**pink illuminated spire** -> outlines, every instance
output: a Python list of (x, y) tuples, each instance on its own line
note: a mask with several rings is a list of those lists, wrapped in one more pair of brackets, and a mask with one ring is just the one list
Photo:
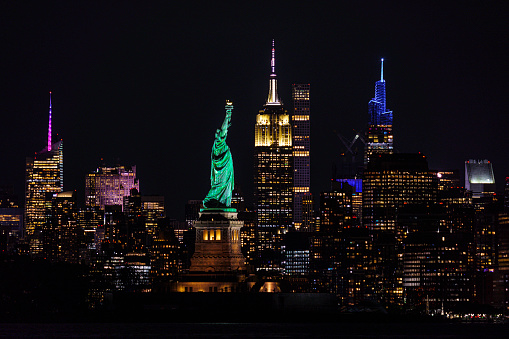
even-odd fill
[(52, 117), (52, 113), (51, 96), (51, 91), (49, 92), (50, 96), (49, 113), (49, 117), (48, 136), (48, 148), (47, 146), (48, 152), (51, 151), (52, 139), (52, 120), (51, 122)]

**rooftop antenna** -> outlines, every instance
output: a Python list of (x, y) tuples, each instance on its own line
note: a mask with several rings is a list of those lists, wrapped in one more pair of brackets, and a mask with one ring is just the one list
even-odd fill
[(275, 49), (274, 40), (273, 38), (272, 45), (272, 51), (271, 66), (271, 70), (272, 74), (275, 74)]
[(52, 92), (50, 90), (49, 95), (50, 93), (49, 108), (49, 117), (48, 136), (48, 141), (47, 139), (48, 144), (47, 146), (48, 152), (51, 151), (52, 141), (52, 111), (51, 98), (51, 94)]

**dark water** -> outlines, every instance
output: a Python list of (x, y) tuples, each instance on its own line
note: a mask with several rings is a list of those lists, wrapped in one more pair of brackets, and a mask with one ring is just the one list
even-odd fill
[(346, 323), (163, 323), (118, 323), (32, 324), (0, 324), (0, 338), (46, 338), (50, 337), (55, 338), (481, 338), (504, 338), (509, 332), (509, 324), (462, 324), (408, 323), (401, 324), (393, 323), (388, 324)]

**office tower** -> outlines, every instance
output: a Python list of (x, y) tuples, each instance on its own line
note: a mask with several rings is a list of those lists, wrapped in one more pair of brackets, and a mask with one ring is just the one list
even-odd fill
[(507, 311), (509, 308), (509, 213), (505, 212), (499, 213), (498, 220), (498, 268), (494, 285), (495, 285), (494, 298), (495, 302), (494, 306), (498, 307), (502, 307)]
[(293, 153), (294, 167), (294, 176), (293, 217), (295, 230), (310, 231), (309, 224), (304, 227), (303, 212), (303, 204), (304, 196), (310, 194), (310, 84), (293, 84), (292, 89), (293, 111), (291, 116), (292, 122)]
[(77, 203), (75, 190), (63, 192), (52, 194), (52, 199), (47, 199), (51, 202), (50, 206), (51, 210), (49, 214), (51, 215), (50, 221), (46, 225), (43, 232), (44, 246), (43, 252), (47, 259), (55, 261), (62, 261), (70, 263), (79, 263), (79, 239), (80, 233), (77, 226)]
[(493, 299), (493, 287), (494, 271), (497, 266), (497, 253), (498, 249), (497, 238), (497, 222), (499, 209), (497, 205), (497, 198), (495, 194), (495, 182), (492, 164), (489, 160), (475, 160), (471, 159), (465, 162), (465, 188), (472, 193), (472, 203), (475, 215), (473, 226), (474, 243), (475, 249), (474, 254), (475, 282), (474, 295), (475, 301), (482, 303), (490, 303)]
[(157, 232), (157, 228), (158, 220), (165, 217), (165, 213), (164, 196), (155, 195), (155, 196), (141, 196), (142, 206), (142, 212), (144, 217), (145, 223), (145, 227), (148, 235), (152, 238), (156, 236)]
[(302, 204), (301, 202), (302, 210), (302, 222), (301, 229), (307, 231), (312, 231), (314, 226), (314, 217), (315, 213), (314, 208), (314, 201), (313, 196), (310, 192), (310, 194), (305, 194), (302, 198)]
[(372, 243), (367, 229), (359, 226), (354, 219), (352, 200), (356, 190), (349, 183), (332, 181), (331, 191), (321, 193), (320, 206), (320, 228), (314, 232), (312, 247), (311, 276), (313, 289), (319, 292), (326, 292), (335, 294), (338, 298), (338, 302), (342, 305), (353, 305), (372, 297), (372, 285), (373, 273), (371, 259)]
[(346, 183), (353, 187), (352, 198), (352, 210), (353, 214), (354, 224), (362, 224), (362, 179), (356, 178), (351, 178), (349, 179), (335, 179), (336, 182), (341, 183)]
[(278, 96), (277, 89), (277, 77), (275, 73), (275, 51), (273, 42), (272, 50), (271, 69), (268, 99), (256, 118), (255, 132), (254, 173), (255, 203), (257, 215), (258, 260), (257, 269), (281, 271), (281, 254), (282, 236), (292, 227), (293, 219), (293, 161), (292, 134), (289, 116)]
[(428, 169), (428, 164), (425, 156), (421, 154), (377, 154), (368, 164), (364, 173), (363, 186), (363, 225), (369, 229), (373, 240), (373, 260), (376, 264), (375, 281), (377, 299), (384, 304), (396, 304), (401, 305), (403, 301), (403, 292), (401, 263), (398, 256), (401, 250), (402, 241), (408, 236), (409, 230), (405, 225), (397, 223), (398, 212), (403, 206), (420, 205), (418, 204), (431, 205), (436, 202), (437, 194), (437, 183), (436, 175)]
[(152, 289), (155, 291), (168, 291), (168, 283), (175, 280), (179, 269), (178, 247), (178, 240), (175, 236), (174, 232), (170, 228), (161, 227), (154, 229), (157, 231), (154, 235), (152, 244), (150, 247), (150, 257), (152, 284)]
[(476, 198), (489, 197), (495, 195), (495, 182), (492, 165), (488, 160), (478, 160), (478, 161), (470, 159), (471, 160), (465, 161), (465, 189), (472, 191), (474, 200)]
[[(302, 282), (306, 282), (310, 272), (310, 244), (311, 232), (290, 232), (285, 235), (284, 244), (284, 258), (285, 262), (283, 272), (283, 274), (293, 277), (293, 281), (300, 285)], [(300, 282), (295, 280), (296, 277), (300, 277), (305, 278)]]
[(94, 254), (100, 251), (102, 239), (104, 238), (104, 229), (103, 225), (104, 219), (104, 211), (99, 209), (98, 207), (93, 208), (89, 207), (77, 210), (77, 226), (81, 233), (79, 241), (80, 243), (80, 262), (84, 261), (86, 264), (91, 264)]
[(128, 253), (124, 256), (124, 264), (117, 273), (120, 273), (117, 275), (120, 287), (119, 290), (123, 290), (129, 292), (151, 292), (151, 279), (150, 275), (151, 269), (150, 258), (147, 253), (139, 253), (134, 252)]
[(311, 276), (314, 290), (318, 292), (323, 292), (337, 294), (339, 293), (339, 280), (341, 244), (342, 231), (351, 225), (352, 210), (351, 207), (351, 189), (343, 189), (339, 183), (335, 183), (329, 192), (321, 192), (320, 197), (320, 228), (315, 230), (312, 243), (312, 249)]
[(381, 79), (375, 83), (375, 97), (371, 99), (368, 105), (369, 120), (368, 129), (366, 133), (366, 140), (364, 156), (364, 166), (366, 167), (371, 158), (375, 155), (380, 154), (393, 154), (393, 136), (392, 132), (393, 118), (393, 112), (386, 109), (386, 83), (383, 77), (383, 59), (381, 59)]
[(391, 154), (377, 155), (369, 164), (364, 174), (363, 187), (363, 225), (374, 231), (381, 231), (393, 233), (401, 240), (406, 236), (405, 230), (396, 230), (396, 218), (398, 209), (404, 205), (427, 204), (435, 203), (437, 196), (437, 188), (436, 175), (429, 169), (425, 155), (417, 154)]
[(17, 207), (1, 208), (0, 206), (0, 252), (7, 253), (13, 252), (16, 248), (22, 233), (23, 227), (23, 210)]
[(18, 198), (14, 194), (12, 186), (0, 186), (0, 252), (7, 253), (13, 252), (16, 248), (22, 235), (23, 227), (23, 209), (18, 206)]
[(63, 191), (63, 144), (62, 140), (52, 143), (52, 118), (51, 91), (50, 93), (49, 118), (47, 146), (32, 157), (27, 157), (26, 162), (25, 195), (25, 222), (24, 237), (29, 246), (30, 253), (34, 254), (41, 253), (42, 249), (42, 230), (44, 225), (47, 221), (47, 193), (58, 193)]
[(124, 196), (123, 201), (123, 211), (125, 215), (125, 220), (127, 224), (127, 230), (128, 244), (127, 251), (139, 253), (145, 251), (147, 244), (147, 233), (142, 205), (142, 199), (141, 195), (135, 187), (130, 192), (129, 196)]
[(136, 188), (139, 192), (139, 181), (136, 177), (136, 166), (124, 166), (118, 165), (114, 167), (109, 167), (103, 166), (98, 168), (93, 172), (86, 175), (86, 186), (85, 190), (86, 198), (85, 203), (87, 207), (98, 207), (104, 211), (106, 205), (123, 205), (123, 200), (124, 196), (129, 196), (131, 189)]
[(438, 190), (440, 191), (444, 191), (460, 187), (460, 175), (459, 170), (446, 170), (444, 171), (433, 171), (437, 173), (436, 174), (438, 181)]
[(402, 254), (403, 283), (407, 303), (419, 308), (426, 309), (428, 314), (434, 314), (446, 304), (472, 301), (472, 279), (468, 264), (468, 243), (461, 234), (457, 234), (430, 232), (416, 232), (411, 234), (405, 239)]

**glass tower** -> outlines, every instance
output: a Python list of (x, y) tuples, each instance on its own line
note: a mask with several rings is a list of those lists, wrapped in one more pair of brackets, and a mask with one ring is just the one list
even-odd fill
[(392, 132), (393, 118), (393, 112), (386, 109), (386, 83), (383, 77), (383, 57), (381, 60), (381, 79), (375, 83), (375, 97), (371, 99), (368, 105), (369, 120), (368, 129), (366, 133), (366, 142), (364, 159), (365, 168), (374, 154), (393, 154), (393, 136)]
[(63, 144), (62, 140), (52, 144), (51, 131), (52, 120), (51, 93), (50, 91), (49, 119), (48, 132), (48, 142), (45, 148), (31, 157), (26, 157), (25, 200), (25, 221), (24, 236), (29, 245), (30, 254), (38, 254), (42, 252), (43, 245), (42, 236), (43, 229), (49, 217), (48, 212), (48, 204), (51, 205), (51, 194), (47, 196), (47, 193), (58, 193), (63, 191)]
[(258, 240), (257, 249), (257, 269), (273, 270), (280, 271), (282, 260), (281, 248), (283, 235), (292, 227), (293, 219), (293, 163), (292, 130), (289, 116), (277, 94), (277, 80), (275, 72), (274, 42), (273, 41), (269, 90), (269, 94), (265, 104), (257, 116), (255, 128), (254, 177), (255, 196), (257, 217), (257, 236)]
[(303, 217), (303, 200), (304, 196), (310, 195), (310, 99), (310, 84), (292, 84), (292, 95), (294, 111), (292, 115), (293, 139), (294, 175), (294, 205), (293, 209), (294, 225), (297, 230), (310, 231), (309, 219)]

